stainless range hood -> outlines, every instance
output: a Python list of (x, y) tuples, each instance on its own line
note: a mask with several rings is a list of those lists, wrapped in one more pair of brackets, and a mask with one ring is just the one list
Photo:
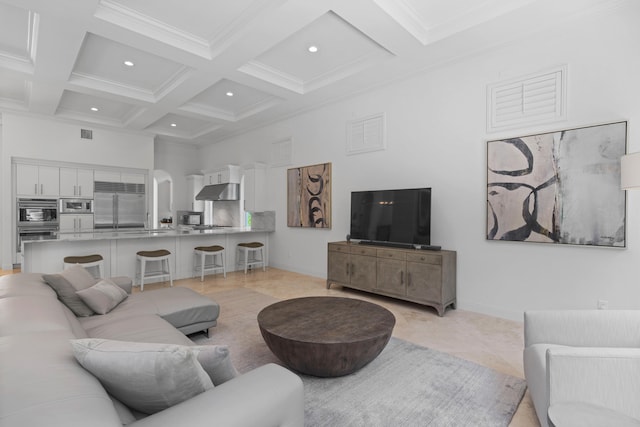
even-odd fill
[(230, 201), (239, 200), (240, 192), (240, 184), (225, 183), (227, 184), (219, 184), (205, 185), (201, 191), (195, 196), (196, 200), (221, 201)]

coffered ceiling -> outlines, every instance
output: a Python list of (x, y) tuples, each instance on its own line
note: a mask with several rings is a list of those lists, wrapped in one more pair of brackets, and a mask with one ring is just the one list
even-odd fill
[(0, 111), (49, 116), (90, 126), (107, 127), (144, 132), (181, 143), (200, 144), (216, 143), (228, 137), (465, 56), (565, 21), (579, 15), (611, 6), (621, 0), (217, 0), (0, 0)]

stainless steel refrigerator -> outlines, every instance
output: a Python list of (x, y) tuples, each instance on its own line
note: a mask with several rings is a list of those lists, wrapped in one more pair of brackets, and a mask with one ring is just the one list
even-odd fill
[(147, 211), (144, 184), (133, 184), (104, 182), (96, 181), (94, 191), (94, 227), (97, 229), (121, 229), (144, 228), (147, 218)]

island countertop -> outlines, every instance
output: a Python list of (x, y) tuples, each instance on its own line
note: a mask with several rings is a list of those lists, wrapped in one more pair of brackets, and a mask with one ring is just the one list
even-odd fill
[(171, 237), (204, 236), (234, 234), (247, 233), (268, 233), (276, 231), (272, 228), (240, 227), (217, 227), (208, 229), (190, 229), (186, 228), (178, 229), (167, 228), (151, 229), (125, 229), (116, 231), (106, 230), (98, 230), (83, 232), (58, 232), (53, 239), (25, 241), (25, 244), (43, 243), (55, 241), (99, 240), (124, 239), (154, 238), (159, 237)]
[(42, 240), (24, 241), (22, 249), (22, 272), (56, 273), (63, 270), (63, 257), (99, 254), (104, 258), (104, 277), (117, 276), (128, 276), (134, 279), (136, 274), (137, 252), (143, 250), (167, 249), (172, 253), (172, 269), (175, 280), (193, 276), (194, 247), (199, 246), (219, 245), (224, 247), (227, 271), (236, 271), (236, 248), (238, 243), (259, 241), (265, 245), (265, 265), (268, 261), (268, 246), (269, 234), (275, 231), (275, 226), (257, 227), (218, 227), (210, 229), (150, 229), (82, 232), (78, 233), (58, 233), (54, 239)]

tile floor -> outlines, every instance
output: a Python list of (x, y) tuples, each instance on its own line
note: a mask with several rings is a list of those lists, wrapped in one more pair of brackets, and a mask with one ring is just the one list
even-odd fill
[[(205, 276), (204, 282), (200, 282), (199, 278), (174, 281), (174, 286), (185, 286), (206, 295), (222, 290), (243, 287), (280, 299), (308, 296), (346, 296), (364, 299), (381, 305), (392, 311), (396, 318), (393, 336), (451, 354), (517, 377), (523, 378), (522, 356), (523, 340), (523, 323), (489, 316), (459, 309), (448, 309), (443, 317), (439, 317), (434, 309), (410, 303), (347, 289), (334, 285), (328, 290), (324, 279), (299, 274), (273, 268), (269, 268), (265, 273), (260, 270), (250, 271), (246, 276), (241, 272), (228, 273), (226, 280), (221, 274)], [(512, 427), (534, 427), (539, 426), (530, 398), (527, 391), (510, 425)], [(145, 285), (145, 290), (168, 286), (167, 282)], [(0, 275), (13, 273), (12, 271), (0, 270)]]

